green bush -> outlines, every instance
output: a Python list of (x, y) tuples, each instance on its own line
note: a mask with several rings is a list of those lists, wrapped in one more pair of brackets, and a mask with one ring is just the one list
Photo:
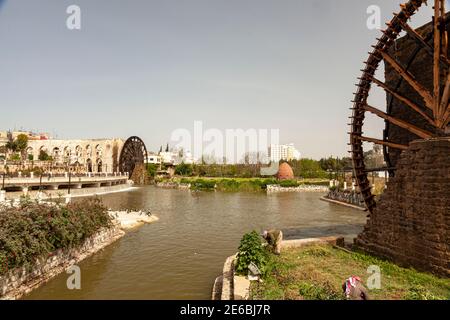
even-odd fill
[(415, 285), (410, 288), (405, 296), (405, 300), (440, 300), (440, 298), (434, 295), (425, 288), (421, 286), (417, 285)]
[(279, 182), (279, 185), (282, 187), (298, 187), (299, 185), (299, 183), (295, 180), (283, 180)]
[(146, 165), (147, 173), (148, 177), (153, 178), (156, 176), (156, 173), (158, 169), (159, 165), (157, 164), (148, 164)]
[(28, 201), (23, 201), (19, 207), (4, 207), (0, 209), (0, 275), (4, 274), (11, 269), (22, 266), (31, 266), (37, 258), (46, 257), (51, 253), (59, 249), (75, 247), (81, 244), (89, 237), (93, 235), (102, 228), (111, 226), (111, 219), (106, 208), (99, 199), (89, 199), (89, 200), (71, 203), (67, 206), (57, 205), (52, 206)]
[(46, 151), (42, 150), (40, 150), (38, 158), (38, 160), (43, 161), (52, 161), (52, 157), (48, 155), (48, 153)]
[(178, 165), (177, 165), (175, 170), (175, 174), (177, 175), (186, 176), (191, 176), (193, 173), (193, 166), (189, 164), (182, 163)]
[(253, 231), (244, 235), (240, 243), (239, 250), (237, 257), (236, 268), (235, 268), (237, 273), (243, 275), (247, 275), (248, 271), (248, 266), (253, 262), (260, 270), (263, 276), (266, 273), (268, 260), (269, 260), (268, 253), (263, 246), (260, 235), (255, 231)]
[(18, 161), (22, 158), (20, 158), (20, 154), (16, 153), (12, 153), (14, 154), (11, 154), (10, 159), (12, 161)]
[(216, 183), (216, 181), (214, 180), (201, 179), (197, 179), (191, 182), (191, 189), (194, 190), (214, 190)]

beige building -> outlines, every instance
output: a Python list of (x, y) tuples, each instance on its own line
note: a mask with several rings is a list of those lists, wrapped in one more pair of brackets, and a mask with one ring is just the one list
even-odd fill
[[(14, 140), (20, 134), (25, 134), (29, 137), (28, 146), (26, 150), (26, 157), (23, 162), (23, 166), (27, 167), (32, 163), (33, 166), (41, 166), (47, 170), (50, 168), (54, 169), (71, 167), (73, 171), (84, 172), (118, 172), (120, 153), (125, 141), (121, 139), (80, 139), (74, 140), (51, 139), (48, 135), (42, 134), (34, 134), (27, 132), (13, 132), (12, 136)], [(5, 145), (8, 140), (6, 131), (0, 131), (0, 147)], [(47, 161), (42, 161), (41, 155), (45, 153), (51, 158)], [(3, 166), (7, 166), (7, 161), (3, 160)]]
[(28, 159), (38, 160), (42, 150), (52, 158), (52, 162), (57, 166), (61, 166), (68, 165), (76, 167), (86, 172), (116, 172), (118, 168), (120, 153), (124, 143), (123, 139), (99, 139), (77, 140), (60, 140), (53, 139), (49, 140), (33, 140), (28, 142), (28, 147), (26, 151)]

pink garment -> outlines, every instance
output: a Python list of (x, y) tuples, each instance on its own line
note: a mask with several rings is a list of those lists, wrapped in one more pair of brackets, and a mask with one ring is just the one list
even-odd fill
[(357, 276), (350, 276), (345, 282), (346, 287), (345, 290), (346, 297), (348, 298), (350, 297), (351, 289), (352, 287), (356, 287), (356, 283), (361, 281), (359, 277)]

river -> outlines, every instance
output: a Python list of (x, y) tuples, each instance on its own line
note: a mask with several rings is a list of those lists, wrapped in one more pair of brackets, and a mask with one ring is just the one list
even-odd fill
[(366, 219), (365, 212), (321, 201), (319, 193), (288, 193), (280, 194), (203, 192), (192, 193), (187, 191), (157, 188), (153, 186), (147, 186), (127, 192), (116, 193), (100, 196), (110, 209), (148, 209), (160, 218), (159, 222), (141, 227), (128, 233), (122, 238), (99, 252), (79, 263), (81, 271), (81, 290), (68, 290), (66, 286), (67, 274), (63, 273), (48, 282), (25, 297), (25, 299), (210, 299), (214, 278), (220, 274), (226, 257), (235, 253), (243, 234), (252, 230), (262, 231), (267, 228), (282, 228), (287, 238), (335, 235), (345, 235), (349, 238), (361, 231)]

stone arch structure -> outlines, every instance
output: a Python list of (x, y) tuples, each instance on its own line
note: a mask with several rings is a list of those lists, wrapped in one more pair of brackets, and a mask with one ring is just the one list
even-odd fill
[(27, 147), (26, 152), (27, 161), (28, 160), (35, 160), (34, 157), (34, 149), (31, 147)]
[[(48, 140), (30, 140), (28, 146), (33, 148), (34, 156), (35, 161), (39, 159), (40, 148), (45, 148), (47, 154), (53, 157), (52, 166), (56, 171), (58, 167), (62, 170), (61, 166), (64, 162), (69, 163), (72, 167), (77, 161), (81, 166), (79, 171), (88, 172), (89, 167), (91, 172), (96, 172), (98, 168), (96, 160), (100, 159), (102, 163), (102, 172), (118, 172), (119, 156), (124, 144), (124, 140), (120, 139), (102, 139), (70, 140), (64, 140), (50, 139)], [(90, 159), (90, 165), (86, 162)], [(36, 167), (40, 163), (35, 163)]]
[(103, 163), (101, 159), (99, 157), (96, 162), (97, 168), (97, 172), (103, 172)]
[(86, 161), (86, 171), (89, 172), (93, 172), (92, 161), (89, 157)]
[(75, 158), (76, 156), (75, 162), (80, 162), (82, 158), (83, 154), (83, 150), (81, 146), (79, 145), (78, 144), (75, 148)]
[(103, 149), (98, 143), (95, 148), (96, 156), (98, 158), (102, 158), (103, 153)]
[(61, 162), (61, 151), (59, 147), (54, 147), (52, 151), (51, 157), (52, 156), (54, 162), (59, 163)]
[(85, 148), (86, 150), (86, 156), (87, 158), (91, 158), (92, 156), (92, 149), (90, 145), (91, 144), (87, 144)]

